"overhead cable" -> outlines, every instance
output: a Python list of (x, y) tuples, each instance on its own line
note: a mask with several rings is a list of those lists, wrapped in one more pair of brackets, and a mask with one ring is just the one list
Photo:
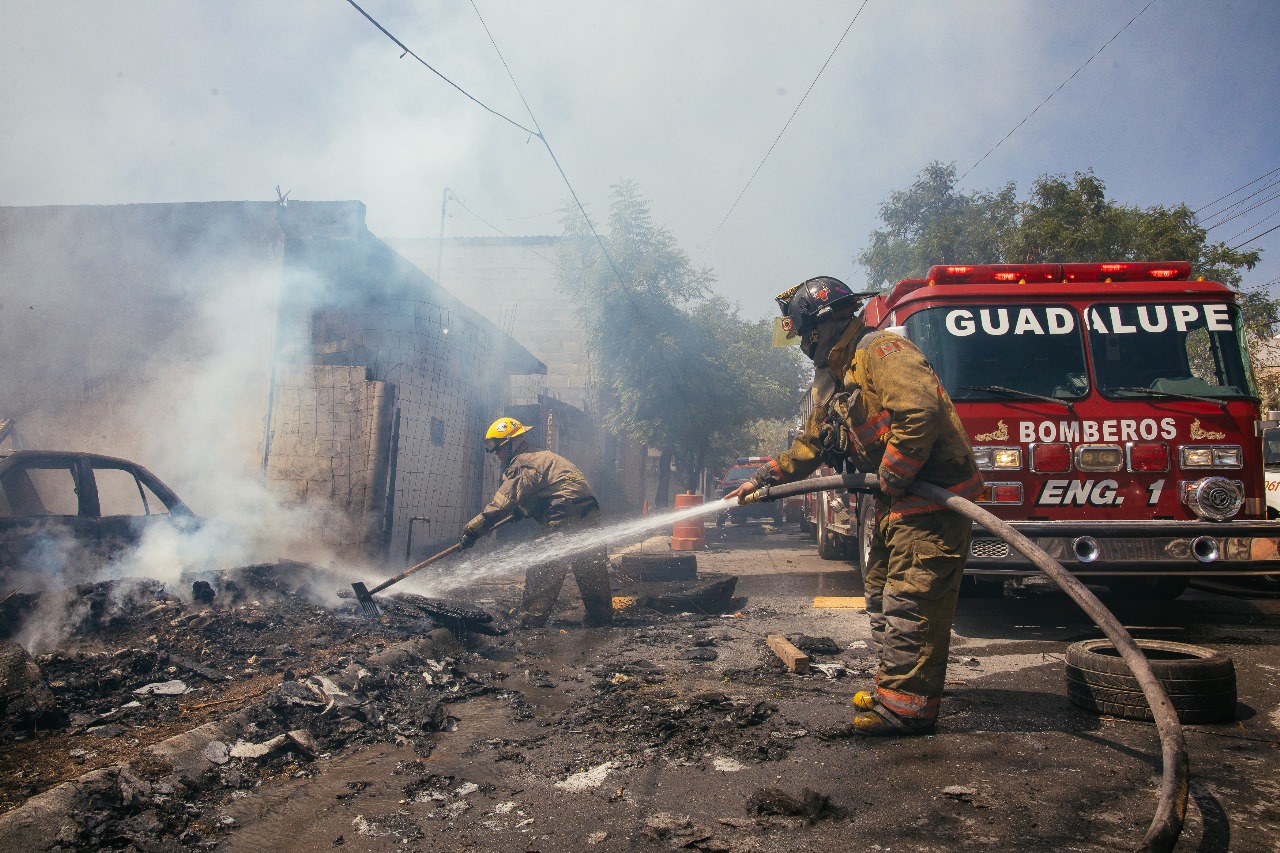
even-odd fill
[(1267, 204), (1275, 200), (1280, 197), (1280, 190), (1271, 195), (1233, 214), (1206, 228), (1206, 232), (1221, 226), (1259, 207)]
[(1249, 195), (1235, 201), (1218, 211), (1206, 217), (1206, 219), (1212, 219), (1226, 214), (1233, 209), (1262, 193), (1280, 184), (1280, 177), (1265, 184), (1260, 188)]
[(537, 131), (534, 135), (541, 140), (562, 178), (580, 212), (608, 262), (629, 297), (628, 283), (625, 279), (591, 220), (549, 143), (543, 134), (535, 116), (489, 29), (474, 0), (472, 0), (472, 5), (502, 64), (527, 111)]
[(976, 168), (1009, 138), (1041, 108), (1060, 91), (1091, 62), (1114, 41), (1148, 9), (1154, 4), (1155, 0), (1151, 0), (1114, 35), (1096, 51), (1051, 93), (999, 141), (955, 181), (956, 185), (960, 184), (968, 174)]
[(1268, 234), (1280, 229), (1280, 225), (1277, 225), (1233, 247), (1233, 249), (1237, 250), (1251, 243)]
[(1225, 194), (1193, 211), (1193, 214), (1198, 214), (1203, 210), (1210, 207), (1259, 181), (1264, 179), (1277, 172), (1280, 172), (1280, 167), (1276, 168)]
[(1280, 210), (1279, 208), (1261, 219), (1249, 225), (1223, 242), (1229, 243), (1280, 215)]
[(482, 108), (526, 132), (533, 135), (539, 135), (482, 102), (473, 96), (424, 60), (406, 46), (371, 16), (353, 0), (346, 1), (402, 50), (401, 58), (406, 55), (411, 56), (425, 67)]
[(862, 4), (857, 11), (826, 59), (815, 77), (778, 134), (751, 176), (709, 239), (704, 243), (699, 259), (714, 240), (756, 177), (812, 90), (833, 57), (843, 42), (869, 0), (863, 0)]
[[(476, 219), (490, 228), (494, 231), (503, 236), (513, 240), (520, 239), (497, 227), (468, 207), (465, 203), (456, 193), (451, 191), (451, 199)], [(531, 248), (525, 246), (524, 249), (554, 266), (563, 271), (567, 271), (562, 265)]]

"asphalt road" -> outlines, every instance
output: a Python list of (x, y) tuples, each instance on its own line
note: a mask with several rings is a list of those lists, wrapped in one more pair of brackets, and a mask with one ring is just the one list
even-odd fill
[[(235, 825), (217, 846), (225, 851), (398, 850), (552, 851), (682, 849), (736, 851), (1135, 850), (1154, 812), (1160, 775), (1159, 739), (1151, 725), (1102, 717), (1073, 708), (1066, 699), (1063, 656), (1073, 641), (1101, 636), (1070, 600), (1043, 582), (1007, 590), (1003, 599), (962, 600), (956, 623), (942, 719), (936, 736), (871, 742), (838, 735), (851, 716), (849, 697), (871, 683), (875, 668), (857, 574), (846, 564), (821, 560), (798, 530), (752, 522), (743, 527), (707, 528), (708, 550), (697, 555), (702, 578), (726, 572), (739, 577), (734, 613), (662, 616), (630, 610), (613, 630), (584, 630), (571, 581), (561, 595), (565, 610), (547, 629), (482, 640), (464, 665), (501, 671), (505, 690), (452, 705), (453, 730), (439, 735), (429, 756), (406, 748), (370, 747), (327, 757), (314, 777), (278, 780), (228, 799), (224, 813)], [(1178, 851), (1280, 851), (1280, 601), (1244, 600), (1193, 590), (1172, 603), (1119, 602), (1114, 610), (1134, 635), (1191, 643), (1226, 651), (1236, 663), (1239, 704), (1234, 722), (1186, 727), (1191, 766), (1191, 801)], [(802, 676), (783, 671), (764, 641), (770, 632), (831, 639), (840, 651), (813, 658), (839, 667)], [(501, 600), (510, 578), (489, 582), (488, 593)]]

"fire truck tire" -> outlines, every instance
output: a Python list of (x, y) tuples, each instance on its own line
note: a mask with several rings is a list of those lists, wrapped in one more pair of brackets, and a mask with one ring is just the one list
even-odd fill
[[(1153, 672), (1165, 688), (1182, 723), (1206, 723), (1232, 720), (1236, 713), (1236, 680), (1233, 660), (1224, 653), (1203, 647), (1160, 640), (1137, 640), (1138, 645), (1150, 661)], [(1153, 717), (1139, 685), (1108, 639), (1077, 642), (1068, 648), (1066, 660), (1066, 682), (1068, 699), (1072, 704), (1085, 710), (1121, 718), (1152, 721)]]
[(828, 513), (828, 504), (826, 492), (819, 492), (816, 514), (816, 535), (817, 551), (820, 558), (826, 560), (836, 560), (841, 556), (834, 540), (835, 534), (829, 528), (827, 517)]
[(1183, 577), (1137, 577), (1114, 578), (1106, 580), (1106, 585), (1113, 596), (1126, 600), (1156, 600), (1165, 601), (1177, 599), (1187, 588), (1190, 579)]
[(868, 495), (859, 495), (857, 515), (858, 520), (856, 546), (859, 567), (863, 570), (864, 577), (869, 560), (871, 541), (874, 535), (875, 518), (874, 513), (874, 502)]
[(620, 574), (639, 582), (654, 582), (692, 580), (697, 579), (697, 567), (696, 556), (692, 553), (652, 553), (639, 552), (623, 555), (619, 558), (618, 569)]

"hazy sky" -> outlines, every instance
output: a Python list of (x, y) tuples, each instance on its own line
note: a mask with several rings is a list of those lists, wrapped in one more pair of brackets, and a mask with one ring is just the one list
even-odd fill
[[(1115, 200), (1136, 206), (1186, 202), (1196, 209), (1280, 166), (1280, 4), (1269, 0), (1140, 0), (869, 0), (729, 219), (719, 227), (860, 7), (862, 2), (601, 2), (360, 0), (363, 8), (423, 59), (479, 100), (527, 127), (533, 123), (481, 22), (480, 13), (573, 186), (598, 222), (605, 217), (610, 184), (634, 178), (683, 249), (719, 274), (719, 288), (756, 317), (771, 311), (771, 294), (812, 274), (833, 274), (860, 287), (864, 275), (853, 259), (878, 223), (878, 205), (934, 159), (968, 170), (1021, 121), (1028, 119), (963, 181), (962, 189), (991, 189), (1013, 179), (1022, 194), (1039, 174), (1094, 169)], [(0, 0), (4, 32), (0, 61), (0, 205), (101, 204), (274, 198), (277, 184), (297, 200), (361, 199), (371, 231), (382, 237), (436, 236), (446, 185), (477, 215), (508, 235), (555, 234), (568, 191), (542, 143), (478, 106), (400, 50), (344, 0), (244, 0), (144, 2), (113, 0)], [(1233, 246), (1280, 222), (1280, 200), (1273, 200), (1210, 232)], [(1245, 282), (1280, 283), (1280, 230), (1250, 245), (1265, 249), (1263, 264)], [(449, 203), (446, 236), (480, 236), (498, 233), (456, 203)]]

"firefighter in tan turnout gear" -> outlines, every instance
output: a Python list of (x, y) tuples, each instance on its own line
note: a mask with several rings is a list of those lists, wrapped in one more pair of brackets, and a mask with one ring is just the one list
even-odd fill
[(815, 366), (813, 407), (803, 432), (792, 445), (729, 497), (740, 497), (764, 485), (802, 480), (825, 461), (834, 468), (879, 474), (880, 493), (875, 498), (876, 523), (864, 576), (867, 612), (880, 662), (874, 693), (860, 692), (854, 696), (853, 732), (869, 736), (932, 733), (943, 690), (952, 624), (971, 535), (971, 522), (941, 505), (904, 491), (917, 478), (972, 500), (983, 486), (968, 438), (950, 399), (918, 347), (900, 335), (868, 328), (857, 313), (866, 294), (855, 294), (835, 278), (818, 276), (776, 296), (789, 337), (796, 337)]
[[(493, 422), (485, 436), (486, 452), (495, 453), (503, 469), (500, 487), (488, 505), (466, 524), (460, 544), (465, 549), (507, 516), (534, 518), (546, 532), (575, 532), (599, 526), (599, 505), (581, 471), (567, 459), (552, 452), (530, 448), (525, 434), (532, 428), (506, 416)], [(520, 622), (526, 627), (540, 627), (546, 623), (568, 572), (573, 572), (583, 600), (586, 627), (603, 627), (612, 623), (612, 600), (606, 548), (603, 544), (566, 558), (534, 566), (527, 569)]]

